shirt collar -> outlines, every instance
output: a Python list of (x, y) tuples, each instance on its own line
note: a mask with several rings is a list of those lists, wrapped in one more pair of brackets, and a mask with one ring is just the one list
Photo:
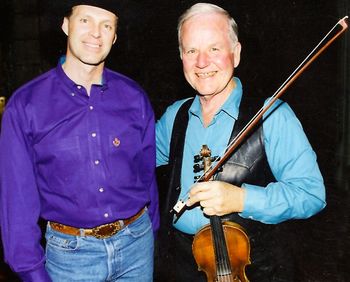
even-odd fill
[[(66, 56), (61, 56), (59, 59), (56, 69), (56, 72), (61, 82), (62, 82), (71, 89), (74, 89), (82, 87), (82, 86), (76, 83), (70, 79), (64, 71), (62, 67), (63, 63), (65, 62)], [(108, 87), (108, 82), (106, 69), (104, 68), (102, 76), (102, 88), (103, 90)]]
[[(242, 85), (240, 80), (236, 77), (234, 77), (235, 82), (236, 86), (232, 91), (228, 98), (216, 114), (217, 116), (221, 111), (224, 112), (233, 118), (237, 120), (239, 111), (239, 107), (242, 96)], [(200, 118), (202, 117), (201, 110), (201, 106), (198, 94), (194, 100), (189, 110), (190, 113), (199, 117)]]

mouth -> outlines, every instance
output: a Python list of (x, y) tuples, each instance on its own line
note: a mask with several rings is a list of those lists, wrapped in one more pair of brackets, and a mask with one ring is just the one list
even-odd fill
[(84, 45), (90, 48), (95, 49), (96, 49), (96, 50), (101, 48), (102, 45), (100, 44), (85, 42), (84, 41)]
[(197, 77), (202, 78), (206, 78), (214, 76), (217, 72), (218, 71), (212, 71), (210, 72), (206, 72), (196, 73)]

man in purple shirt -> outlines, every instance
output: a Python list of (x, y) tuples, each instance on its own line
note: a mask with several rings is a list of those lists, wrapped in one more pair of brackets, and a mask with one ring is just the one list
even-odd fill
[[(15, 92), (8, 103), (3, 117), (0, 144), (0, 209), (1, 231), (5, 260), (23, 281), (152, 281), (153, 263), (153, 234), (159, 227), (158, 198), (155, 176), (154, 114), (149, 101), (143, 89), (131, 79), (105, 68), (105, 59), (116, 40), (117, 14), (115, 1), (70, 1), (70, 13), (64, 17), (62, 29), (67, 36), (67, 51), (56, 67), (28, 83)], [(40, 243), (42, 235), (38, 221), (40, 217), (47, 221), (45, 252)]]

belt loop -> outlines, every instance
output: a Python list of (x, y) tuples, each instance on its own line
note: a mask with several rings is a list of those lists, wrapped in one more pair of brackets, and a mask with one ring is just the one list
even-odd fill
[(81, 228), (80, 230), (79, 228), (80, 236), (85, 237), (85, 230)]
[(124, 221), (123, 220), (119, 220), (119, 223), (122, 229), (124, 226)]

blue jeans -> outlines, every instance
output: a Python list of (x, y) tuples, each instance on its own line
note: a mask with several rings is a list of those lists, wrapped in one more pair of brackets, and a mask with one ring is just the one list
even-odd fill
[(135, 221), (124, 228), (112, 237), (105, 239), (99, 239), (89, 236), (72, 236), (57, 232), (48, 225), (45, 236), (47, 241), (46, 248), (46, 268), (51, 278), (55, 282), (59, 282), (86, 281), (90, 282), (105, 281), (151, 282), (153, 279), (153, 262), (154, 240), (151, 222), (147, 210)]

